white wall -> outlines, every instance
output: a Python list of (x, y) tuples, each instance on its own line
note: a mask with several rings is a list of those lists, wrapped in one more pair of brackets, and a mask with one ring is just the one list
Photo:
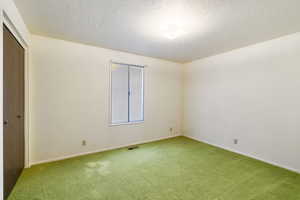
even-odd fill
[[(20, 41), (20, 43), (26, 45), (24, 44), (29, 45), (29, 32), (26, 27), (13, 1), (11, 0), (1, 0), (0, 3), (0, 22), (1, 26), (0, 31), (0, 123), (0, 178), (0, 199), (3, 199), (3, 123), (2, 125), (3, 119), (3, 29), (2, 24), (5, 23)], [(28, 120), (27, 117), (26, 120)], [(27, 124), (26, 127), (27, 129)], [(26, 139), (27, 141), (27, 136)]]
[[(300, 65), (300, 32), (274, 40), (262, 43), (189, 63), (185, 65), (184, 119), (184, 129), (185, 135), (255, 157), (300, 172), (300, 161), (299, 157), (300, 147)], [(235, 138), (240, 142), (236, 145), (232, 144)]]
[[(31, 87), (31, 107), (30, 162), (34, 163), (92, 151), (96, 151), (149, 140), (153, 140), (181, 133), (183, 88), (182, 65), (158, 59), (151, 58), (70, 42), (38, 36), (32, 36), (31, 41), (32, 64), (30, 69)], [(109, 63), (111, 59), (121, 62), (145, 65), (149, 66), (145, 69), (145, 122), (133, 125), (109, 126)], [(87, 140), (87, 146), (81, 146), (81, 140)], [(171, 135), (169, 127), (174, 127), (174, 131)]]

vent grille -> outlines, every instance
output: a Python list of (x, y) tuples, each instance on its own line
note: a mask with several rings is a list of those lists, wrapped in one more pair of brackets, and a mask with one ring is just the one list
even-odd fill
[(127, 148), (129, 149), (127, 150), (133, 150), (139, 148), (139, 146), (132, 146)]

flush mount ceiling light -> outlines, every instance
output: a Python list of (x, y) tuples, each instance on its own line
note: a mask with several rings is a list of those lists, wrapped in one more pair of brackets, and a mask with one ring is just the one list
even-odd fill
[(171, 40), (173, 40), (184, 34), (185, 34), (185, 32), (179, 25), (173, 24), (168, 24), (164, 26), (163, 25), (162, 29), (164, 36)]
[(205, 23), (200, 23), (197, 17), (199, 10), (193, 8), (188, 4), (186, 0), (160, 0), (158, 6), (148, 12), (145, 12), (143, 16), (139, 18), (140, 30), (143, 35), (148, 38), (152, 38), (153, 40), (164, 41), (173, 41), (176, 39), (183, 38), (188, 39), (194, 36), (200, 29), (199, 24), (203, 25)]

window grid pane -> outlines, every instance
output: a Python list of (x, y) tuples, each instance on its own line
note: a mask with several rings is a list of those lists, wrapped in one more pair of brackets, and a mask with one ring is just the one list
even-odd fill
[(130, 96), (129, 101), (129, 120), (130, 122), (141, 121), (143, 120), (143, 69), (139, 67), (132, 67), (131, 65), (129, 72), (130, 72), (129, 77), (129, 86), (130, 90), (129, 92)]
[(112, 63), (111, 76), (111, 123), (114, 124), (132, 123), (142, 121), (144, 120), (144, 82), (143, 78), (144, 74), (142, 67), (128, 65), (124, 64), (120, 64)]
[(129, 71), (127, 66), (117, 65), (114, 64), (112, 67), (111, 79), (112, 79), (111, 85), (112, 91), (112, 112), (112, 123), (114, 124), (121, 123), (125, 123), (129, 121), (128, 114), (128, 103), (129, 105), (128, 96), (128, 85), (129, 79), (128, 75)]

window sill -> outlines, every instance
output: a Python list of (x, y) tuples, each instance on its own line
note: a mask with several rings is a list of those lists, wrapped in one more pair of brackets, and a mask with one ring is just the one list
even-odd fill
[(111, 127), (115, 126), (128, 125), (133, 125), (140, 124), (144, 122), (144, 120), (139, 121), (128, 122), (120, 123), (112, 123), (108, 125)]

